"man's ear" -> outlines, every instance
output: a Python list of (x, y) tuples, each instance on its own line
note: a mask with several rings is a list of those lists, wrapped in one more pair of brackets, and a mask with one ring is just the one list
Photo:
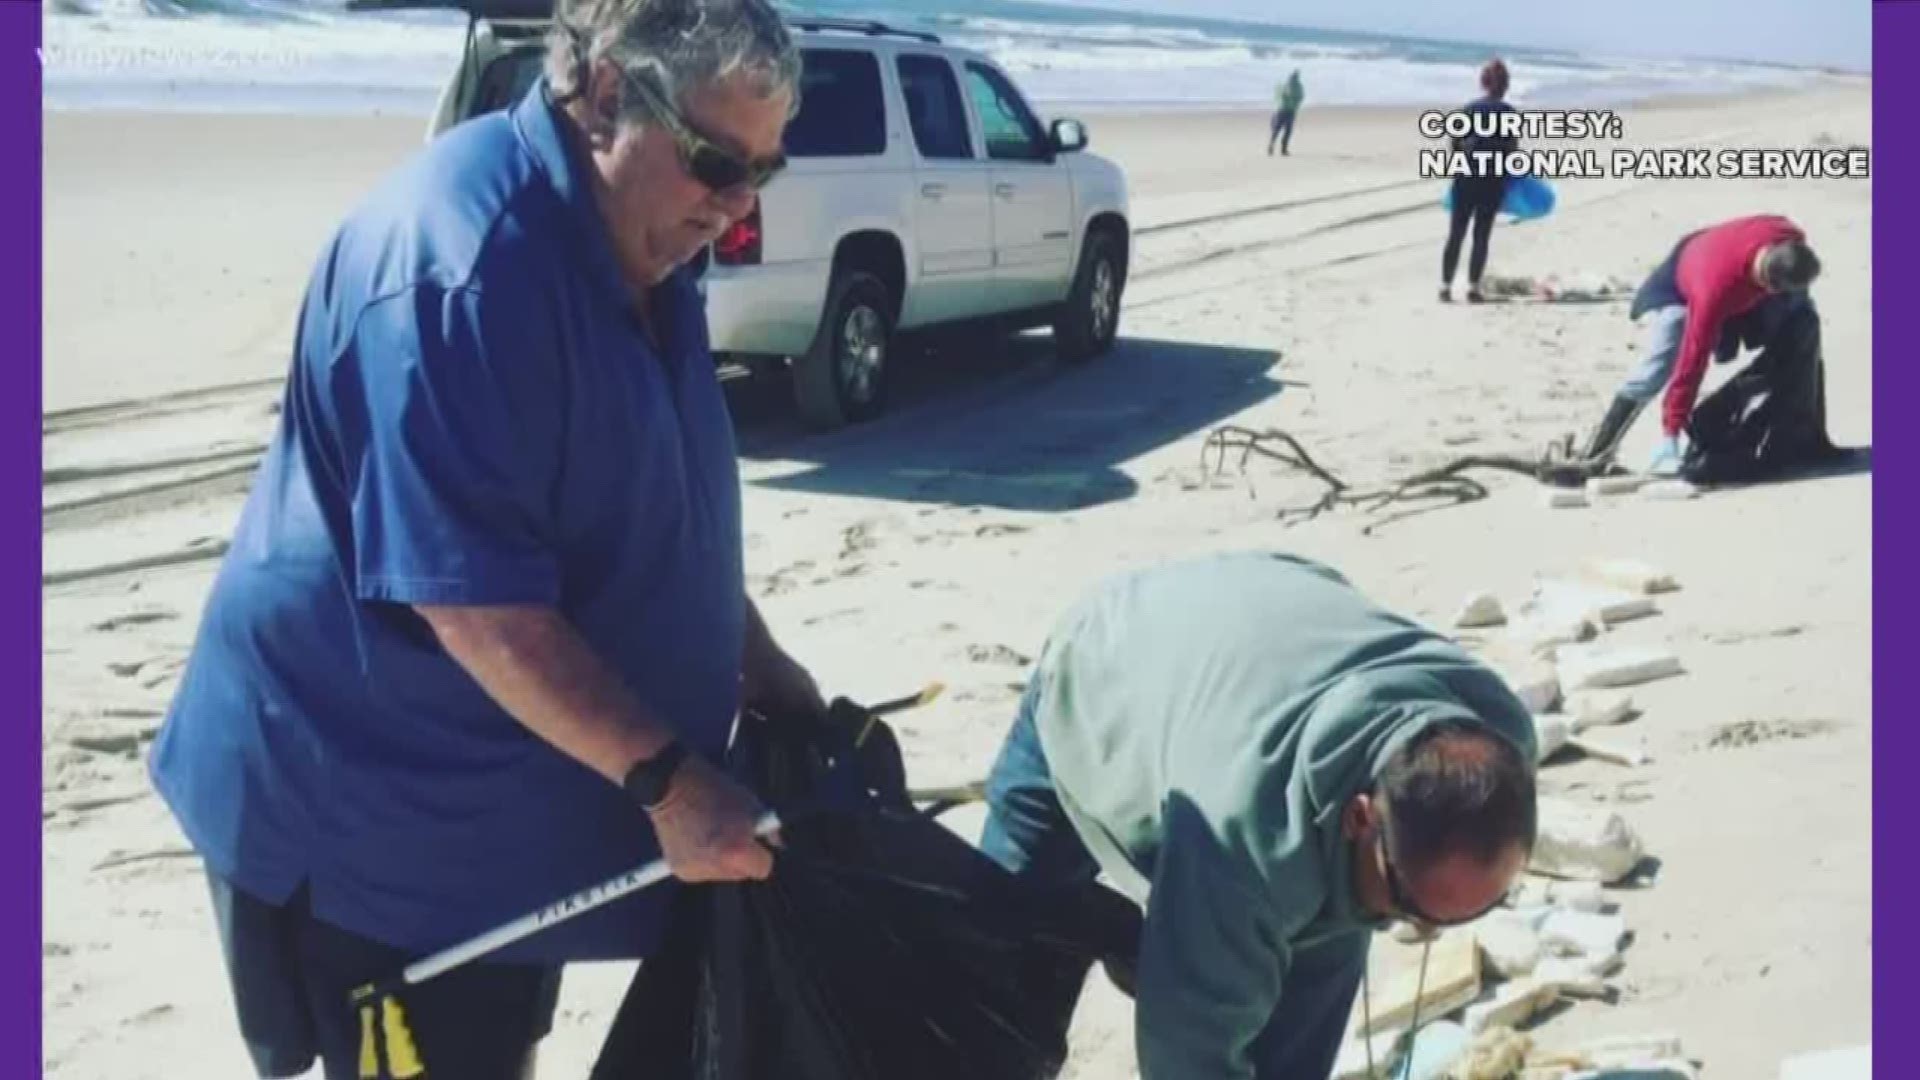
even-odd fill
[(1343, 831), (1348, 840), (1360, 840), (1369, 837), (1377, 830), (1378, 816), (1377, 808), (1371, 795), (1363, 793), (1355, 796), (1348, 802), (1342, 813)]
[(622, 74), (613, 63), (603, 60), (592, 67), (585, 96), (587, 108), (589, 128), (596, 144), (602, 148), (611, 146), (615, 133), (622, 88)]

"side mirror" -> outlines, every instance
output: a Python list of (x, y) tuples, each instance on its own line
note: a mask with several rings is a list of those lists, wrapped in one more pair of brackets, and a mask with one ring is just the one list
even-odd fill
[(1084, 150), (1090, 141), (1085, 127), (1080, 121), (1072, 119), (1057, 119), (1052, 122), (1050, 129), (1051, 140), (1055, 152), (1068, 153)]

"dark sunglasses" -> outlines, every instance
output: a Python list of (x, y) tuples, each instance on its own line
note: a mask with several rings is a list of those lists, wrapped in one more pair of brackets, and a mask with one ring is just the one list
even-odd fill
[(1424, 911), (1413, 899), (1392, 855), (1392, 848), (1386, 837), (1386, 828), (1381, 828), (1376, 835), (1390, 899), (1394, 907), (1402, 916), (1426, 927), (1439, 928), (1457, 927), (1476, 921), (1500, 906), (1505, 897), (1498, 898), (1485, 908), (1467, 917), (1450, 920), (1439, 919)]
[(778, 153), (758, 160), (747, 160), (721, 147), (695, 131), (665, 97), (642, 76), (629, 75), (629, 81), (639, 92), (649, 109), (673, 137), (683, 165), (690, 176), (716, 194), (746, 187), (757, 191), (768, 185), (788, 164), (785, 153)]

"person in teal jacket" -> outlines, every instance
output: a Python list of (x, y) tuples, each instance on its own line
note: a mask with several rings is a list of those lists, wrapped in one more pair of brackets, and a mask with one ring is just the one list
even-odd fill
[(1269, 145), (1267, 149), (1268, 156), (1272, 156), (1275, 142), (1279, 142), (1282, 155), (1290, 153), (1290, 141), (1297, 115), (1304, 96), (1304, 90), (1299, 70), (1295, 69), (1276, 91), (1276, 109), (1271, 124)]
[(1529, 859), (1535, 835), (1535, 735), (1530, 713), (1498, 676), (1441, 635), (1378, 607), (1326, 566), (1276, 553), (1235, 553), (1190, 559), (1124, 574), (1101, 585), (1067, 614), (1051, 634), (988, 782), (989, 817), (980, 846), (1001, 865), (1038, 885), (1075, 885), (1100, 875), (1147, 907), (1135, 980), (1138, 1061), (1144, 1080), (1320, 1080), (1332, 1070), (1364, 970), (1371, 933), (1395, 918), (1430, 927), (1471, 921), (1500, 902)]

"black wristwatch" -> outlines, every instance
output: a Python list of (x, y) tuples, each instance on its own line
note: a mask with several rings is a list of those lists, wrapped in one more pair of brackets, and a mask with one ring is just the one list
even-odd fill
[(644, 809), (651, 811), (665, 802), (672, 779), (687, 756), (686, 747), (674, 740), (652, 756), (639, 760), (629, 770), (622, 782), (623, 789)]

